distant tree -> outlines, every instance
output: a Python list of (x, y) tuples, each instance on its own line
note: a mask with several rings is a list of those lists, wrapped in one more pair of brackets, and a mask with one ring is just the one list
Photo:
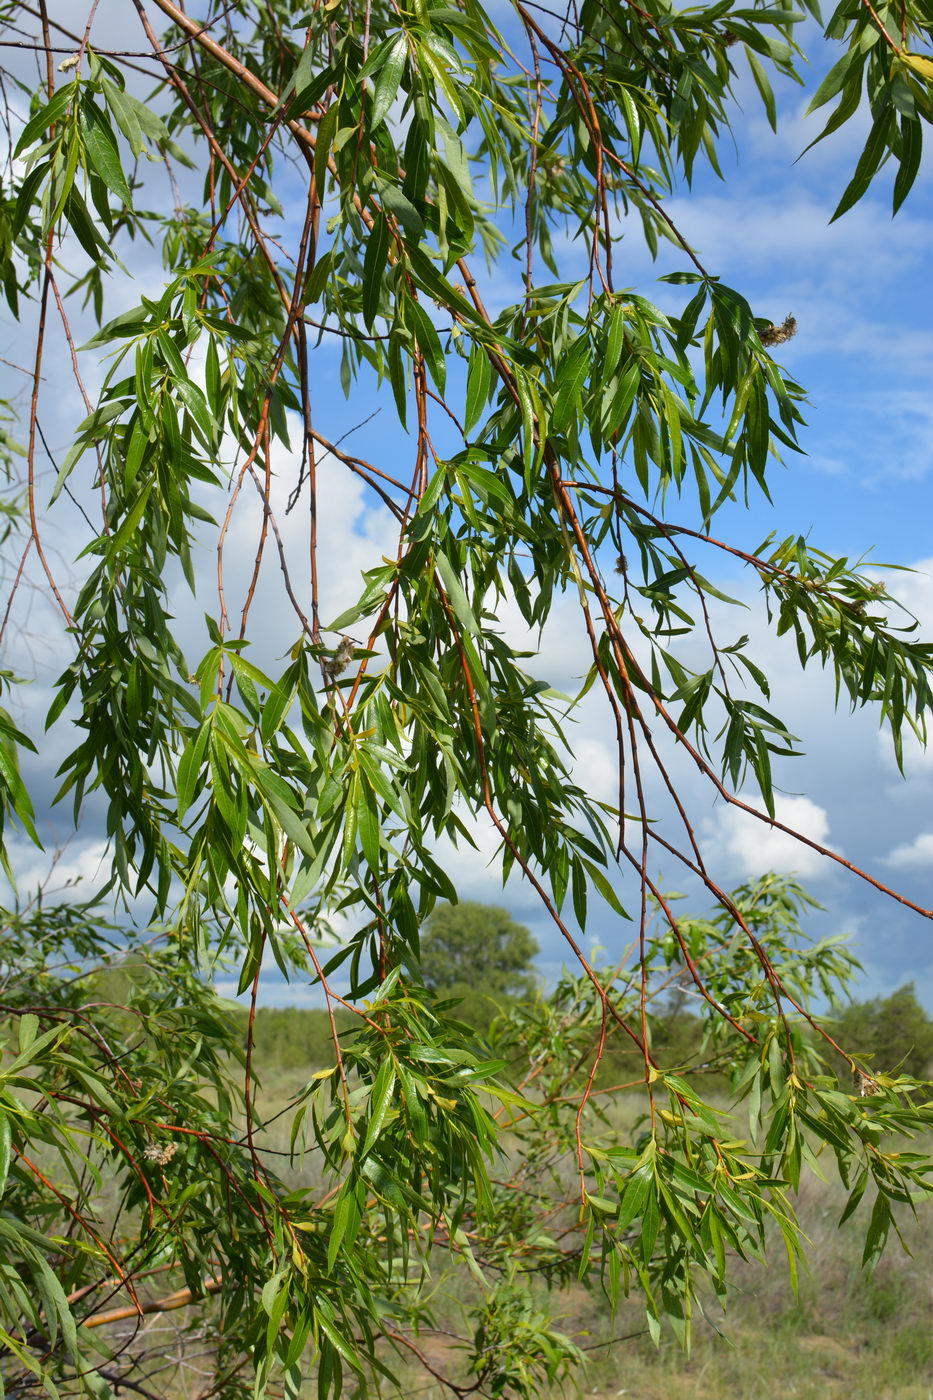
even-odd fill
[(920, 1078), (928, 1075), (933, 1064), (933, 1022), (917, 999), (913, 982), (909, 982), (887, 997), (853, 1003), (845, 1008), (837, 1018), (838, 1037), (852, 1053), (871, 1057), (867, 1066), (874, 1071), (889, 1073), (895, 1070)]
[(514, 920), (504, 908), (476, 902), (441, 905), (430, 918), (422, 937), (421, 970), (425, 985), (438, 994), (459, 997), (463, 1018), (480, 1026), (487, 1025), (499, 1003), (506, 999), (529, 997), (534, 992), (535, 980), (532, 964), (540, 946), (527, 928)]

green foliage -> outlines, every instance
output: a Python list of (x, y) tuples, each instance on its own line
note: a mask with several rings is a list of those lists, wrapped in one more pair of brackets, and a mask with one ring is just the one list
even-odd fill
[[(106, 1374), (113, 1353), (96, 1332), (82, 1325), (100, 1305), (100, 1288), (117, 1286), (136, 1312), (137, 1282), (168, 1267), (203, 1298), (216, 1267), (216, 1222), (220, 1215), (228, 1221), (228, 1268), (241, 1270), (240, 1297), (253, 1258), (267, 1247), (261, 1214), (264, 1183), (253, 1179), (247, 1150), (230, 1132), (242, 1112), (243, 1090), (229, 1066), (242, 1062), (242, 1051), (221, 1001), (199, 977), (179, 933), (136, 942), (103, 921), (95, 905), (69, 904), (47, 909), (40, 899), (18, 911), (4, 911), (0, 947), (0, 1185), (4, 1247), (0, 1293), (0, 1360), (9, 1388), (38, 1385), (54, 1396), (60, 1383), (74, 1390), (82, 1375)], [(97, 999), (105, 982), (123, 982), (124, 996), (118, 1005)]]
[(499, 1287), (491, 1290), (475, 1334), (472, 1366), (479, 1388), (493, 1397), (516, 1396), (526, 1400), (538, 1395), (547, 1384), (564, 1380), (568, 1372), (582, 1361), (582, 1353), (565, 1336), (550, 1325), (548, 1316), (535, 1310), (527, 1287)]
[[(899, 749), (905, 725), (925, 737), (933, 652), (871, 575), (795, 537), (750, 549), (709, 534), (719, 507), (767, 484), (772, 457), (798, 448), (803, 390), (780, 366), (767, 320), (703, 266), (664, 208), (674, 185), (717, 157), (746, 61), (770, 121), (777, 119), (769, 73), (796, 76), (795, 13), (784, 8), (584, 2), (561, 22), (518, 0), (497, 17), (476, 0), (352, 6), (209, 2), (199, 17), (159, 0), (138, 11), (154, 66), (83, 43), (22, 100), (0, 199), (0, 279), (11, 314), (36, 331), (32, 390), (17, 434), (25, 445), (25, 535), (62, 617), (63, 667), (45, 723), (64, 744), (58, 797), (103, 814), (117, 899), (152, 916), (143, 931), (108, 928), (93, 905), (46, 909), (41, 899), (9, 912), (3, 937), (1, 1372), (12, 1391), (108, 1395), (133, 1381), (139, 1351), (105, 1341), (112, 1317), (189, 1307), (213, 1336), (211, 1393), (298, 1396), (314, 1372), (321, 1400), (381, 1379), (432, 1319), (431, 1257), (449, 1250), (475, 1277), (475, 1388), (529, 1396), (575, 1361), (574, 1345), (519, 1293), (520, 1271), (600, 1281), (611, 1304), (640, 1293), (652, 1335), (687, 1341), (698, 1294), (725, 1295), (731, 1263), (782, 1235), (792, 1276), (804, 1245), (791, 1200), (804, 1167), (834, 1162), (849, 1194), (844, 1220), (866, 1199), (864, 1261), (874, 1265), (898, 1213), (929, 1193), (929, 1158), (908, 1148), (931, 1114), (913, 1078), (871, 1066), (864, 1095), (830, 1073), (836, 1044), (807, 1008), (845, 983), (852, 963), (836, 943), (801, 944), (802, 891), (775, 878), (728, 894), (706, 863), (664, 755), (674, 749), (730, 804), (746, 779), (762, 796), (743, 805), (776, 827), (771, 760), (798, 752), (745, 637), (726, 645), (711, 632), (703, 559), (725, 547), (759, 580), (777, 632), (793, 632), (802, 668), (819, 661), (852, 706), (874, 705)], [(496, 1059), (434, 993), (420, 933), (457, 894), (437, 850), (472, 838), (479, 821), (496, 833), (504, 876), (526, 879), (575, 960), (553, 997), (513, 1007), (493, 1030)], [(912, 186), (931, 109), (930, 12), (917, 0), (893, 10), (843, 0), (826, 31), (846, 52), (814, 100), (840, 99), (828, 126), (838, 129), (867, 94), (873, 123), (840, 215), (892, 158), (896, 208)], [(259, 987), (269, 959), (324, 994), (330, 1049), (285, 1110), (294, 1155), (316, 1163), (310, 1186), (264, 1143), (254, 1068)], [(568, 703), (528, 672), (505, 605), (536, 635), (565, 594), (577, 603), (592, 662), (579, 697), (595, 688), (616, 731), (618, 798), (597, 803), (574, 778)], [(318, 551), (322, 451), (399, 531), (341, 617), (323, 614)], [(410, 463), (353, 457), (325, 435), (316, 371), (339, 344), (344, 391), (365, 406), (384, 388), (411, 443)], [(40, 407), (51, 353), (90, 368), (93, 385), (47, 503), (36, 493)], [(693, 271), (663, 273), (675, 312), (614, 281), (613, 253), (633, 213), (653, 254), (688, 253)], [(654, 1004), (666, 977), (690, 986), (703, 1041), (679, 1063), (656, 1056)], [(60, 587), (42, 541), (75, 491), (92, 500), (76, 589)], [(39, 839), (17, 755), (37, 740), (0, 711), (0, 814)], [(631, 1135), (619, 1135), (599, 1107), (608, 1056), (623, 1045), (645, 1112)], [(292, 503), (311, 497), (299, 545), (275, 515), (274, 456), (292, 433), (302, 444)], [(633, 945), (635, 963), (591, 967), (576, 940), (596, 904)], [(276, 660), (252, 603), (274, 556), (294, 640)], [(682, 917), (649, 872), (660, 857), (700, 881), (716, 907), (707, 918)], [(162, 242), (164, 286), (127, 289), (131, 240)], [(210, 991), (210, 979), (234, 957), (251, 1004), (246, 1024)], [(217, 602), (177, 603), (208, 541), (217, 559)], [(257, 551), (247, 580), (236, 580), (230, 529), (252, 508)], [(516, 237), (522, 278), (492, 317), (475, 254), (507, 285)], [(41, 5), (35, 28), (9, 0), (0, 18), (41, 51), (54, 49)], [(706, 1097), (710, 1074), (748, 1108), (747, 1131)], [(66, 296), (80, 290), (97, 329), (79, 349)], [(679, 822), (659, 822), (647, 793), (673, 793)], [(164, 45), (148, 20), (156, 9), (171, 23)], [(499, 1172), (506, 1139), (519, 1157)]]

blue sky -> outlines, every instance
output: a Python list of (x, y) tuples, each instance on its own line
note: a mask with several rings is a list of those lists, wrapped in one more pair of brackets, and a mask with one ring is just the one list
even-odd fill
[[(801, 40), (817, 56), (804, 87), (779, 82), (779, 134), (771, 134), (751, 85), (743, 85), (734, 125), (735, 147), (720, 150), (726, 183), (701, 172), (692, 190), (679, 190), (668, 209), (711, 269), (748, 297), (757, 315), (798, 317), (798, 335), (776, 353), (808, 391), (803, 456), (792, 456), (771, 475), (773, 505), (760, 496), (721, 511), (715, 532), (740, 547), (753, 548), (767, 533), (804, 533), (826, 550), (911, 566), (919, 572), (893, 576), (891, 584), (933, 637), (933, 193), (928, 159), (905, 209), (892, 222), (889, 178), (882, 176), (867, 199), (832, 226), (828, 220), (856, 162), (866, 127), (862, 119), (797, 160), (820, 121), (803, 115), (810, 96), (829, 60), (810, 20)], [(744, 597), (746, 612), (716, 607), (713, 619), (727, 641), (749, 631), (759, 658), (775, 677), (774, 708), (803, 739), (808, 757), (781, 767), (782, 802), (789, 819), (921, 902), (933, 905), (933, 754), (910, 748), (908, 781), (900, 779), (873, 715), (834, 712), (831, 684), (817, 670), (801, 677), (786, 642), (770, 636), (749, 578), (723, 555), (713, 577)], [(933, 928), (822, 860), (710, 803), (687, 772), (682, 779), (700, 814), (700, 832), (724, 883), (734, 883), (771, 866), (798, 870), (828, 911), (817, 923), (819, 933), (848, 931), (867, 970), (861, 993), (887, 992), (910, 977), (933, 1009)], [(323, 465), (322, 494), (324, 605), (332, 618), (352, 600), (361, 570), (377, 562), (392, 538), (387, 521), (333, 463)], [(386, 400), (342, 401), (337, 353), (326, 345), (315, 357), (316, 425), (333, 441), (381, 403), (380, 414), (351, 438), (352, 449), (391, 470), (411, 455)], [(38, 681), (23, 711), (38, 736), (52, 678), (63, 665), (62, 641), (35, 575), (19, 600), (10, 663), (32, 668)], [(514, 880), (501, 891), (488, 833), (478, 833), (482, 854), (448, 850), (444, 857), (464, 896), (499, 901), (531, 925), (542, 946), (541, 971), (552, 976), (564, 957), (558, 937), (543, 920), (531, 894)], [(570, 599), (558, 606), (533, 668), (559, 688), (569, 691), (587, 666)], [(674, 248), (663, 247), (654, 267), (634, 230), (617, 255), (617, 280), (674, 309), (684, 292), (653, 280), (683, 264)], [(63, 452), (82, 413), (62, 346), (49, 361), (41, 419), (54, 450)], [(598, 794), (610, 771), (608, 719), (595, 699), (581, 709), (574, 732), (578, 774)], [(92, 803), (59, 868), (92, 879), (104, 853), (99, 812)], [(259, 597), (267, 655), (283, 654), (296, 631), (282, 611), (276, 578), (267, 577)], [(156, 289), (161, 275), (157, 255), (134, 249), (131, 284), (120, 288), (114, 312)], [(112, 0), (99, 8), (96, 31), (107, 45), (139, 47), (134, 18)], [(77, 522), (64, 503), (49, 526), (65, 581), (76, 580)], [(49, 794), (67, 736), (53, 737), (31, 769), (40, 798)], [(0, 328), (0, 355), (17, 364), (26, 358), (24, 332), (6, 322)], [(513, 300), (521, 271), (517, 264), (496, 271), (491, 305)], [(301, 1002), (308, 993), (285, 987), (272, 969), (263, 993), (269, 1002)], [(613, 949), (627, 933), (608, 918), (595, 924), (592, 936)], [(43, 812), (52, 843), (68, 836), (67, 812)], [(42, 862), (17, 842), (25, 883), (41, 873)], [(5, 393), (23, 400), (23, 376), (2, 365)], [(213, 545), (206, 539), (199, 566), (201, 585), (209, 592)], [(296, 463), (282, 450), (276, 462), (286, 496)], [(233, 540), (247, 559), (254, 532), (245, 518)], [(74, 24), (74, 7), (60, 0), (51, 14)], [(660, 872), (670, 885), (683, 883), (673, 870)], [(84, 369), (92, 385), (100, 374), (92, 363)]]

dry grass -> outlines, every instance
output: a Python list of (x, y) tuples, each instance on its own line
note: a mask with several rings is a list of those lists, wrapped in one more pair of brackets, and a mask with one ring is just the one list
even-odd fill
[(839, 1189), (811, 1181), (802, 1192), (798, 1207), (811, 1242), (807, 1270), (800, 1278), (799, 1299), (793, 1299), (779, 1253), (772, 1268), (737, 1263), (732, 1298), (726, 1315), (710, 1310), (708, 1321), (699, 1321), (690, 1357), (668, 1342), (657, 1351), (641, 1339), (609, 1350), (603, 1359), (592, 1363), (583, 1389), (597, 1396), (628, 1396), (635, 1400), (709, 1400), (723, 1396), (766, 1400), (787, 1395), (812, 1400), (838, 1396), (851, 1400), (933, 1400), (933, 1274), (928, 1253), (929, 1229), (916, 1221), (906, 1235), (912, 1258), (894, 1242), (872, 1276), (860, 1267), (861, 1241), (856, 1219), (840, 1231), (836, 1225), (844, 1197)]
[[(796, 1203), (809, 1243), (797, 1300), (790, 1290), (783, 1248), (778, 1238), (768, 1267), (736, 1260), (728, 1309), (724, 1314), (714, 1299), (697, 1322), (690, 1356), (666, 1339), (657, 1350), (643, 1334), (645, 1315), (635, 1299), (623, 1305), (613, 1319), (601, 1292), (576, 1285), (550, 1299), (558, 1324), (588, 1354), (585, 1369), (577, 1375), (580, 1394), (604, 1400), (779, 1400), (933, 1400), (933, 1266), (927, 1217), (908, 1222), (904, 1239), (912, 1253), (903, 1253), (895, 1238), (873, 1275), (862, 1272), (860, 1258), (870, 1199), (841, 1231), (836, 1225), (846, 1196), (840, 1186), (808, 1178)], [(195, 1400), (210, 1366), (203, 1332), (186, 1335), (175, 1317), (154, 1323), (173, 1332), (172, 1338), (149, 1337), (167, 1364), (158, 1377), (158, 1390), (168, 1400)], [(282, 1114), (306, 1081), (305, 1073), (278, 1070), (264, 1074), (259, 1109), (268, 1124), (259, 1135), (264, 1146), (282, 1154), (288, 1150), (291, 1114)], [(464, 1337), (470, 1329), (463, 1310), (476, 1297), (475, 1284), (455, 1260), (448, 1268), (436, 1257), (434, 1285), (439, 1327)], [(385, 1382), (380, 1389), (385, 1400), (396, 1394), (418, 1400), (452, 1400), (452, 1393), (397, 1356), (385, 1356), (401, 1382), (397, 1393)], [(418, 1342), (438, 1371), (465, 1381), (466, 1350), (447, 1335), (425, 1333)], [(275, 1167), (290, 1184), (316, 1187), (321, 1183), (315, 1151), (290, 1168), (285, 1157), (276, 1158)], [(621, 1137), (628, 1137), (638, 1109), (633, 1101), (620, 1103), (614, 1115)]]
[[(625, 1304), (612, 1319), (602, 1294), (576, 1286), (551, 1299), (561, 1326), (588, 1354), (578, 1385), (584, 1396), (638, 1400), (771, 1400), (791, 1396), (804, 1400), (933, 1400), (933, 1260), (930, 1256), (930, 1228), (925, 1215), (906, 1224), (904, 1237), (911, 1254), (904, 1253), (895, 1237), (873, 1275), (861, 1269), (861, 1250), (871, 1202), (868, 1198), (842, 1230), (836, 1225), (846, 1196), (839, 1184), (808, 1178), (796, 1202), (809, 1242), (797, 1300), (793, 1297), (779, 1239), (767, 1267), (738, 1260), (734, 1266), (732, 1295), (725, 1314), (714, 1300), (697, 1322), (690, 1356), (669, 1340), (656, 1349), (645, 1336), (629, 1336), (644, 1329), (643, 1312), (635, 1301)], [(475, 1294), (466, 1272), (454, 1268), (436, 1279), (440, 1326), (465, 1336), (463, 1307)], [(278, 1112), (302, 1086), (302, 1074), (278, 1072), (265, 1077), (262, 1102), (267, 1118)], [(428, 1357), (446, 1374), (463, 1377), (463, 1349), (445, 1336), (426, 1334), (421, 1343)], [(400, 1393), (424, 1400), (450, 1400), (450, 1393), (402, 1365)], [(288, 1116), (273, 1122), (264, 1134), (267, 1145), (281, 1150), (288, 1147)], [(621, 1136), (626, 1136), (639, 1109), (634, 1100), (619, 1103), (615, 1116)], [(310, 1186), (316, 1177), (313, 1153), (287, 1177)], [(608, 1346), (601, 1344), (611, 1337), (627, 1339)]]

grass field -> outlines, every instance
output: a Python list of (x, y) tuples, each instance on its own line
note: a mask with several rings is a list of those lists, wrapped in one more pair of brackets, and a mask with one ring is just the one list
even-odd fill
[[(904, 1222), (905, 1253), (895, 1236), (873, 1274), (861, 1270), (861, 1251), (871, 1201), (867, 1198), (841, 1231), (837, 1224), (846, 1196), (840, 1184), (807, 1177), (795, 1204), (809, 1242), (796, 1300), (790, 1286), (781, 1238), (776, 1238), (767, 1266), (735, 1259), (731, 1274), (732, 1290), (725, 1313), (713, 1297), (695, 1320), (693, 1345), (689, 1356), (666, 1335), (657, 1349), (646, 1335), (644, 1311), (635, 1298), (623, 1304), (613, 1318), (600, 1291), (573, 1284), (550, 1298), (557, 1325), (587, 1357), (570, 1387), (541, 1396), (639, 1400), (756, 1400), (933, 1400), (933, 1231), (928, 1210)], [(211, 1309), (199, 1325), (180, 1311), (151, 1316), (140, 1330), (134, 1320), (108, 1331), (107, 1342), (117, 1348), (125, 1336), (140, 1357), (149, 1387), (166, 1400), (194, 1400), (210, 1391)], [(468, 1386), (469, 1305), (477, 1298), (477, 1287), (459, 1260), (439, 1250), (433, 1259), (435, 1331), (424, 1329), (417, 1342), (428, 1362), (447, 1378)], [(275, 1069), (265, 1074), (256, 1108), (268, 1125), (258, 1134), (261, 1145), (279, 1154), (288, 1152), (291, 1114), (283, 1112), (306, 1082), (307, 1071)], [(455, 1393), (434, 1380), (420, 1367), (386, 1349), (382, 1357), (398, 1377), (398, 1389), (385, 1382), (379, 1387), (382, 1400), (457, 1400)], [(285, 1155), (275, 1157), (275, 1168), (289, 1184), (317, 1187), (321, 1180), (315, 1151), (289, 1166)], [(612, 1111), (623, 1141), (628, 1138), (638, 1107), (634, 1099), (620, 1099)], [(109, 1214), (109, 1195), (105, 1184), (98, 1203), (103, 1219)], [(544, 1294), (543, 1283), (531, 1276), (529, 1289)], [(312, 1379), (305, 1384), (309, 1397), (317, 1393)]]
[[(637, 1400), (718, 1400), (724, 1396), (753, 1400), (792, 1396), (807, 1400), (836, 1396), (857, 1400), (930, 1400), (933, 1395), (933, 1273), (922, 1227), (908, 1237), (913, 1258), (893, 1247), (871, 1277), (860, 1271), (860, 1243), (853, 1228), (840, 1232), (835, 1228), (843, 1200), (839, 1190), (819, 1184), (809, 1187), (798, 1204), (811, 1241), (808, 1269), (801, 1277), (798, 1301), (792, 1296), (777, 1241), (772, 1268), (737, 1262), (733, 1297), (725, 1316), (716, 1304), (696, 1323), (693, 1347), (689, 1357), (671, 1340), (656, 1349), (643, 1332), (645, 1315), (633, 1302), (610, 1319), (604, 1300), (579, 1286), (565, 1291), (557, 1305), (562, 1325), (589, 1358), (577, 1381), (583, 1394), (601, 1397), (625, 1396)], [(446, 1339), (425, 1338), (425, 1352), (457, 1379), (457, 1346)], [(464, 1281), (454, 1274), (445, 1281), (449, 1292), (447, 1325), (454, 1332), (461, 1323), (458, 1304), (464, 1290)], [(418, 1391), (427, 1400), (446, 1394), (440, 1386)]]
[[(644, 1333), (644, 1313), (636, 1301), (624, 1305), (613, 1319), (602, 1295), (577, 1285), (563, 1291), (556, 1306), (560, 1325), (586, 1354), (588, 1360), (576, 1379), (582, 1395), (650, 1400), (773, 1400), (790, 1395), (805, 1400), (844, 1397), (848, 1400), (933, 1400), (933, 1224), (925, 1212), (907, 1223), (903, 1238), (911, 1253), (904, 1252), (895, 1237), (872, 1275), (861, 1269), (861, 1252), (870, 1204), (868, 1199), (841, 1231), (836, 1227), (846, 1196), (838, 1182), (822, 1182), (810, 1176), (802, 1185), (797, 1207), (809, 1241), (797, 1299), (792, 1294), (781, 1240), (777, 1239), (767, 1267), (736, 1260), (732, 1298), (724, 1315), (715, 1299), (696, 1323), (691, 1355), (665, 1339), (657, 1350)], [(473, 1295), (473, 1283), (457, 1265), (436, 1277), (439, 1334), (424, 1333), (420, 1345), (436, 1368), (453, 1379), (469, 1381), (463, 1370), (464, 1305)], [(269, 1117), (301, 1086), (302, 1075), (279, 1072), (268, 1077), (261, 1103)], [(400, 1393), (424, 1400), (450, 1400), (451, 1393), (402, 1364)], [(282, 1118), (265, 1132), (268, 1146), (287, 1147), (287, 1129)], [(294, 1174), (309, 1185), (316, 1178), (312, 1155)], [(622, 1102), (617, 1108), (623, 1133), (635, 1108)]]

